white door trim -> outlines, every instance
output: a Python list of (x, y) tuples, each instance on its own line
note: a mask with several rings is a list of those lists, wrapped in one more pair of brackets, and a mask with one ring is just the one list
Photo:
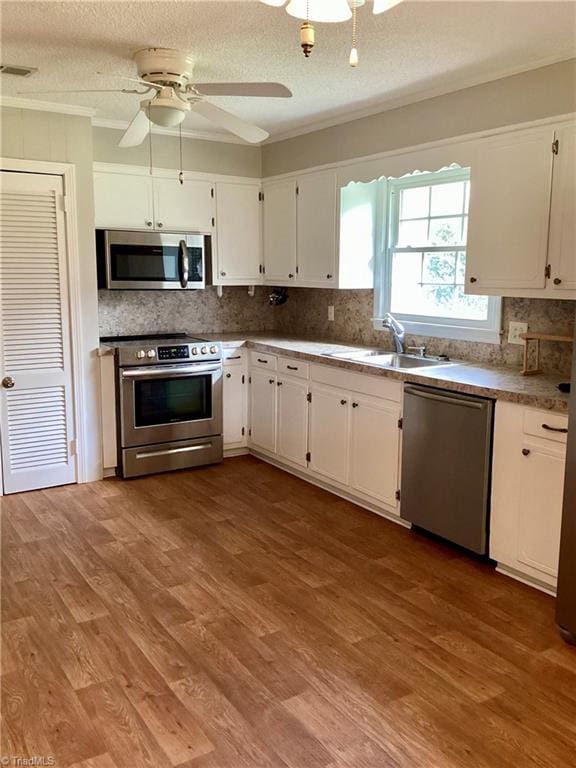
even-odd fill
[(66, 235), (68, 283), (68, 303), (70, 315), (70, 337), (72, 357), (72, 388), (76, 443), (76, 483), (85, 483), (88, 473), (86, 462), (88, 448), (86, 444), (85, 411), (85, 384), (82, 360), (89, 352), (85, 350), (81, 327), (80, 274), (79, 241), (77, 219), (77, 205), (76, 174), (74, 164), (9, 158), (0, 158), (0, 169), (6, 171), (56, 175), (63, 177), (65, 208), (64, 214)]

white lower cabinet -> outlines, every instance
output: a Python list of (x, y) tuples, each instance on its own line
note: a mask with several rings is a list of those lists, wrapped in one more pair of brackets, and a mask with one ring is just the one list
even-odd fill
[(333, 387), (314, 384), (311, 387), (311, 402), (309, 435), (310, 467), (311, 471), (342, 484), (347, 484), (348, 480), (349, 466), (348, 454), (350, 429), (350, 394)]
[(498, 562), (499, 568), (515, 576), (552, 590), (556, 588), (561, 527), (563, 486), (566, 453), (565, 442), (566, 416), (507, 403), (497, 403), (494, 436), (493, 474), (490, 545), (490, 556)]
[(399, 420), (400, 416), (400, 405), (377, 398), (353, 395), (351, 406), (350, 451), (350, 483), (351, 487), (366, 495), (373, 497), (394, 508), (398, 506), (400, 438)]
[(250, 445), (272, 453), (276, 453), (276, 417), (277, 413), (276, 376), (268, 371), (252, 368), (250, 376)]
[(247, 379), (246, 370), (243, 365), (229, 364), (224, 364), (223, 392), (223, 441), (225, 450), (235, 449), (245, 447), (247, 443)]
[(279, 377), (277, 381), (277, 453), (280, 457), (303, 467), (307, 467), (307, 459), (308, 413), (309, 409), (308, 396), (308, 382), (290, 378)]

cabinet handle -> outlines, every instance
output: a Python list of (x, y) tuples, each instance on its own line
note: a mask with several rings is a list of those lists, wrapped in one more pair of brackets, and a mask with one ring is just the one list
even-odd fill
[(158, 228), (162, 228), (163, 227), (163, 223), (161, 222), (157, 222), (157, 226)]
[(522, 454), (523, 456), (527, 456), (530, 455), (531, 452), (530, 449), (525, 448), (523, 449), (522, 450)]
[(225, 359), (229, 360), (232, 360), (241, 359), (241, 355), (236, 355), (238, 356), (231, 356)]
[(554, 284), (556, 285), (560, 285), (562, 282), (563, 281), (559, 278), (555, 278), (553, 281)]
[(226, 276), (226, 272), (225, 271), (221, 271), (220, 274), (222, 277)]
[(360, 405), (358, 403), (354, 402), (353, 401), (352, 406), (354, 408), (356, 408)]
[(331, 274), (327, 274), (326, 277), (328, 279), (332, 279), (333, 275)]
[(345, 405), (347, 404), (347, 400), (343, 399), (341, 399), (340, 402), (341, 405)]
[(269, 379), (269, 384), (274, 384), (274, 382), (275, 384), (274, 379)]
[(278, 387), (282, 386), (282, 382), (280, 381), (278, 381), (277, 384)]
[(265, 359), (257, 358), (257, 362), (265, 364), (268, 364), (268, 360)]
[(298, 370), (298, 368), (299, 367), (295, 366), (288, 365), (286, 366), (288, 370)]
[(147, 227), (152, 227), (152, 223), (154, 222), (148, 220), (148, 221), (145, 222)]
[(545, 423), (541, 425), (544, 430), (555, 432), (563, 434), (567, 434), (568, 432), (568, 428), (560, 428), (551, 426)]
[(229, 373), (227, 373), (226, 376), (226, 378), (231, 378), (231, 374)]
[(475, 277), (470, 277), (470, 283), (475, 283), (477, 282), (477, 278)]
[(294, 275), (293, 273), (289, 273), (288, 275), (289, 279), (291, 279), (295, 276)]

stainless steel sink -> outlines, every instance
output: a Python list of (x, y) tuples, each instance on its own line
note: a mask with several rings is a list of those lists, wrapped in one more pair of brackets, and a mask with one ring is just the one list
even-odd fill
[(324, 353), (329, 357), (363, 363), (372, 365), (397, 369), (409, 369), (440, 366), (450, 365), (454, 363), (444, 358), (438, 357), (426, 357), (415, 355), (396, 353), (391, 353), (374, 350), (359, 350), (346, 352)]

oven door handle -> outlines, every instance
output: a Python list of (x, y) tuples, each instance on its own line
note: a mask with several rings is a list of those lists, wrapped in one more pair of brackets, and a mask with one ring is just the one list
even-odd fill
[(124, 369), (121, 374), (122, 378), (173, 378), (186, 377), (197, 374), (214, 373), (221, 371), (221, 365), (203, 365), (199, 365), (182, 367), (177, 370), (173, 369), (159, 367), (149, 368), (138, 368)]
[(189, 258), (187, 245), (185, 240), (181, 239), (179, 243), (178, 255), (179, 261), (179, 269), (180, 283), (182, 288), (187, 288), (189, 277)]

